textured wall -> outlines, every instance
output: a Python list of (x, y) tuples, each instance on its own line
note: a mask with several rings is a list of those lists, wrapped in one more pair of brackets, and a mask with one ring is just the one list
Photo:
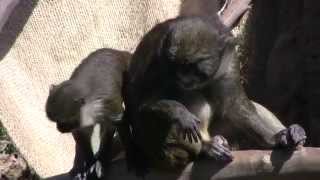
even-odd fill
[(22, 0), (0, 34), (0, 71), (0, 118), (22, 153), (41, 176), (46, 177), (65, 172), (71, 168), (74, 156), (74, 143), (71, 135), (62, 135), (56, 130), (55, 125), (47, 120), (44, 109), (45, 101), (48, 94), (48, 88), (51, 83), (57, 83), (67, 78), (78, 63), (91, 52), (98, 48), (107, 47), (133, 51), (141, 36), (156, 23), (175, 16), (179, 13), (180, 0), (150, 0), (146, 1), (138, 0), (43, 0), (39, 1), (31, 0)]

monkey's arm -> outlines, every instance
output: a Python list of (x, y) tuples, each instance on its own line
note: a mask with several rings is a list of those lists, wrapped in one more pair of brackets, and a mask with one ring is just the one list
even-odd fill
[(231, 91), (223, 96), (222, 101), (222, 112), (223, 117), (229, 120), (241, 130), (257, 140), (257, 142), (264, 146), (269, 147), (273, 147), (279, 145), (289, 147), (294, 147), (299, 144), (303, 144), (306, 138), (305, 131), (298, 125), (291, 125), (288, 129), (268, 110), (262, 106), (249, 100), (241, 87), (235, 88), (230, 87)]
[(257, 142), (261, 142), (261, 145), (269, 147), (275, 146), (277, 144), (275, 136), (278, 133), (286, 129), (282, 124), (271, 112), (264, 108), (260, 105), (255, 105), (245, 97), (233, 97), (236, 99), (230, 99), (226, 98), (223, 106), (224, 110), (223, 117), (229, 120), (235, 124), (238, 128), (257, 140)]
[[(286, 146), (294, 146), (300, 143), (304, 143), (306, 138), (304, 130), (298, 125), (293, 125), (286, 129), (286, 128), (271, 112), (262, 106), (249, 100), (240, 82), (240, 66), (239, 59), (235, 56), (234, 44), (230, 43), (225, 48), (220, 67), (214, 78), (215, 79), (211, 91), (211, 96), (219, 99), (222, 103), (221, 112), (224, 118), (228, 119), (236, 126), (237, 126), (251, 137), (255, 138), (260, 144), (268, 147), (272, 147), (279, 144)], [(214, 96), (214, 93), (219, 94)]]

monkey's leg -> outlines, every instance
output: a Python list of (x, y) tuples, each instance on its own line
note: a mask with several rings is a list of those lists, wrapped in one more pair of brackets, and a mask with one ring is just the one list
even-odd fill
[(234, 100), (232, 104), (225, 105), (226, 112), (225, 117), (230, 120), (237, 126), (250, 136), (256, 140), (256, 142), (263, 146), (270, 147), (274, 147), (280, 145), (288, 147), (293, 148), (299, 144), (303, 144), (306, 138), (303, 128), (297, 125), (287, 128), (268, 110), (261, 105), (253, 102), (242, 96), (244, 98), (239, 98)]
[[(234, 47), (231, 46), (225, 49), (224, 55), (222, 59), (221, 67), (215, 76), (215, 84), (211, 87), (213, 91), (209, 94), (209, 98), (212, 98), (211, 102), (214, 102), (216, 96), (221, 102), (221, 115), (249, 136), (256, 140), (259, 145), (269, 147), (273, 147), (279, 144), (284, 144), (287, 146), (296, 146), (299, 142), (303, 143), (306, 137), (303, 129), (296, 126), (286, 129), (284, 126), (272, 113), (262, 106), (249, 100), (240, 82), (240, 65), (239, 58), (236, 58)], [(293, 145), (280, 142), (284, 139), (286, 140), (291, 139), (295, 139)], [(282, 138), (277, 138), (278, 135)], [(282, 132), (288, 132), (286, 133), (280, 133)]]
[[(103, 179), (104, 175), (105, 174), (108, 167), (110, 161), (112, 157), (113, 139), (114, 137), (115, 129), (110, 127), (105, 127), (105, 124), (98, 124), (94, 126), (97, 127), (99, 126), (98, 131), (93, 130), (91, 138), (91, 141), (95, 141), (96, 142), (91, 142), (92, 149), (91, 150), (94, 154), (94, 156), (87, 163), (86, 167), (80, 172), (75, 176), (75, 179), (87, 180), (98, 180)], [(97, 138), (92, 138), (95, 136)]]
[(220, 162), (228, 162), (232, 161), (233, 157), (231, 153), (230, 147), (227, 141), (224, 137), (220, 135), (216, 135), (208, 142), (203, 142), (201, 151), (202, 155), (207, 156), (205, 157), (211, 158)]
[(96, 172), (99, 174), (103, 174), (107, 169), (112, 159), (112, 153), (114, 145), (115, 139), (114, 141), (115, 135), (114, 137), (115, 131), (115, 129), (113, 128), (104, 127), (104, 129), (107, 129), (105, 133), (104, 131), (102, 138), (101, 136), (101, 141), (102, 141), (100, 146), (99, 151), (97, 155), (97, 161), (100, 161), (103, 168), (103, 172)]
[(111, 132), (105, 132), (103, 136), (101, 139), (102, 141), (100, 146), (99, 151), (94, 159), (94, 162), (88, 167), (84, 173), (87, 179), (90, 180), (100, 180), (104, 178), (105, 174), (106, 173), (110, 162), (112, 158), (113, 138), (115, 130), (111, 130)]
[(198, 125), (198, 119), (192, 114), (181, 104), (175, 101), (167, 100), (162, 100), (155, 103), (149, 104), (144, 105), (139, 109), (138, 116), (134, 118), (132, 135), (134, 143), (130, 145), (132, 146), (130, 155), (134, 157), (127, 157), (134, 161), (133, 164), (135, 167), (137, 175), (143, 176), (147, 173), (149, 168), (157, 166), (158, 161), (165, 158), (165, 151), (167, 143), (167, 138), (172, 127), (175, 126), (177, 130), (179, 135), (185, 139), (192, 142), (200, 142), (200, 135)]
[(81, 173), (84, 172), (89, 165), (93, 160), (93, 158), (94, 158), (91, 150), (90, 141), (90, 137), (92, 133), (92, 127), (85, 127), (87, 128), (77, 129), (72, 132), (72, 134), (74, 139), (76, 143), (76, 148), (75, 146), (76, 151), (75, 154), (74, 165), (71, 171), (70, 170), (70, 175), (73, 177), (78, 175), (81, 176)]

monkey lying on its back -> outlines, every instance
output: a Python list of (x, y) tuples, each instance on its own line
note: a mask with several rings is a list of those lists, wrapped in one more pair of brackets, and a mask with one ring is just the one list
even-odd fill
[(73, 168), (70, 173), (72, 177), (93, 179), (95, 177), (78, 177), (85, 175), (83, 173), (91, 167), (90, 173), (93, 171), (92, 166), (98, 159), (100, 164), (95, 164), (96, 176), (100, 178), (101, 169), (99, 170), (100, 165), (104, 166), (110, 158), (115, 130), (115, 124), (121, 120), (123, 112), (123, 102), (122, 93), (123, 77), (126, 72), (128, 64), (131, 54), (127, 52), (110, 49), (100, 49), (88, 55), (74, 71), (69, 79), (57, 85), (52, 85), (46, 105), (46, 112), (49, 119), (56, 122), (57, 128), (61, 133), (71, 132), (76, 142), (76, 154)]

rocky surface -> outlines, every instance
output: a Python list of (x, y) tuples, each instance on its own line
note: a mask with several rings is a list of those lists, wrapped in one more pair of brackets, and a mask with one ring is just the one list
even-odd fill
[(3, 180), (35, 180), (40, 178), (35, 174), (35, 173), (28, 165), (27, 163), (22, 156), (15, 147), (13, 143), (10, 139), (6, 132), (6, 131), (0, 124), (0, 179)]

